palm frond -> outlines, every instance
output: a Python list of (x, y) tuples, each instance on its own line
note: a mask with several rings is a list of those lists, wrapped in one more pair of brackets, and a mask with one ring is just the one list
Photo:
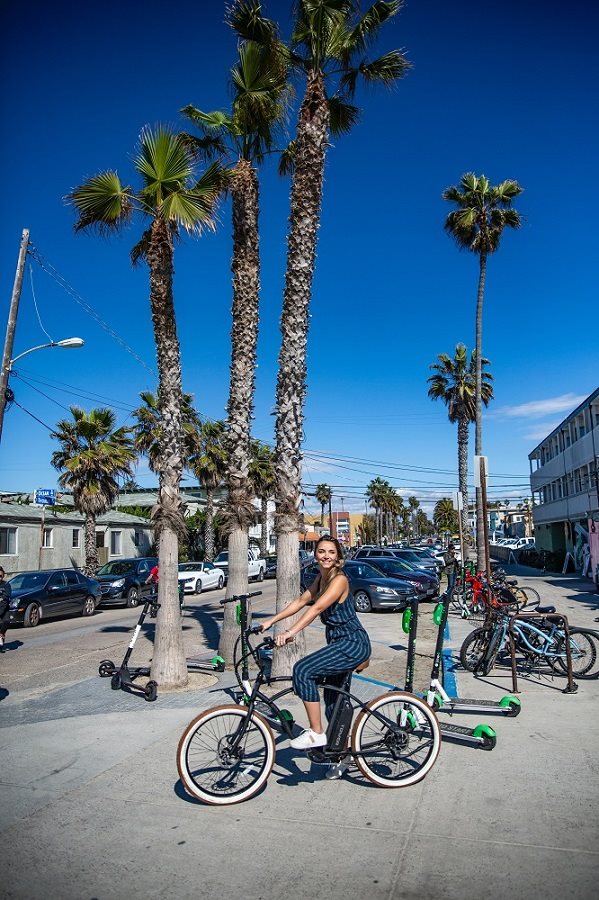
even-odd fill
[(364, 14), (348, 34), (347, 42), (347, 61), (349, 62), (352, 54), (363, 52), (376, 36), (382, 25), (399, 12), (403, 5), (403, 0), (392, 0), (392, 2), (385, 2), (385, 0), (377, 0)]
[(146, 128), (141, 132), (139, 151), (133, 162), (143, 178), (144, 186), (141, 194), (154, 208), (159, 208), (166, 196), (181, 189), (193, 173), (192, 157), (179, 136), (169, 129), (161, 127), (156, 130)]
[(223, 131), (228, 132), (233, 126), (233, 121), (230, 115), (222, 111), (204, 112), (189, 104), (181, 109), (181, 113), (196, 125), (203, 133), (215, 136), (222, 135)]
[(256, 0), (236, 0), (228, 12), (227, 19), (228, 23), (241, 39), (253, 41), (259, 44), (266, 45), (270, 44), (275, 37), (276, 29), (273, 22), (261, 15), (261, 3)]
[(226, 146), (221, 137), (213, 137), (208, 135), (201, 137), (185, 132), (181, 132), (179, 136), (187, 151), (196, 159), (203, 162), (213, 160), (218, 156), (223, 156), (226, 152)]
[(278, 171), (280, 175), (284, 176), (293, 174), (296, 153), (297, 151), (297, 142), (293, 139), (281, 153), (279, 161)]
[(336, 137), (349, 132), (357, 122), (359, 118), (360, 111), (358, 107), (348, 103), (338, 96), (331, 96), (328, 101), (331, 134)]
[(69, 193), (66, 198), (66, 202), (74, 206), (78, 214), (78, 219), (75, 226), (76, 231), (88, 228), (104, 233), (117, 230), (128, 222), (134, 209), (134, 197), (131, 187), (122, 187), (118, 174), (114, 171), (106, 171), (93, 177)]
[(146, 229), (141, 238), (130, 251), (130, 256), (132, 264), (135, 266), (141, 261), (145, 261), (147, 257), (147, 253), (150, 247), (151, 235), (151, 229)]

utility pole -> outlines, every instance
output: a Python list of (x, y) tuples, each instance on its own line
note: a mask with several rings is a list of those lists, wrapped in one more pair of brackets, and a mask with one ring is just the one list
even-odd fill
[(2, 434), (4, 415), (7, 399), (8, 380), (13, 350), (14, 339), (26, 257), (28, 249), (29, 237), (29, 229), (23, 229), (22, 236), (10, 307), (6, 333), (0, 378), (0, 441)]

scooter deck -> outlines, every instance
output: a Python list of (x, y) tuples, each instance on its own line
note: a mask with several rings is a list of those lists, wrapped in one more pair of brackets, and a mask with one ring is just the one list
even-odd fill
[(436, 711), (441, 712), (445, 712), (451, 714), (455, 712), (474, 713), (495, 713), (513, 717), (519, 713), (520, 709), (519, 703), (512, 701), (508, 703), (503, 701), (481, 700), (466, 698), (449, 698), (451, 699), (442, 701)]
[(188, 671), (215, 672), (219, 673), (223, 672), (225, 668), (224, 664), (215, 664), (210, 661), (212, 659), (191, 657), (186, 659), (186, 664)]
[(490, 750), (494, 748), (496, 741), (495, 733), (487, 726), (478, 726), (474, 729), (469, 728), (451, 723), (439, 723), (442, 738), (452, 740), (456, 742), (468, 744)]

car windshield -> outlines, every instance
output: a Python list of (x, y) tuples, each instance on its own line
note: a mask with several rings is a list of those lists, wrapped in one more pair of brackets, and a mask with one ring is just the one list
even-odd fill
[(115, 561), (106, 564), (99, 569), (97, 573), (99, 575), (126, 575), (133, 569), (133, 565), (131, 562), (123, 561)]
[(380, 577), (380, 572), (372, 565), (360, 562), (356, 562), (352, 563), (349, 563), (344, 567), (350, 577), (365, 578), (373, 578)]
[(216, 564), (220, 562), (227, 562), (228, 560), (228, 552), (220, 552), (214, 561), (215, 563)]
[(410, 573), (414, 572), (414, 568), (408, 564), (400, 560), (383, 558), (377, 560), (375, 564), (378, 567), (382, 570), (392, 572), (397, 574), (401, 573), (402, 574)]
[(201, 563), (188, 562), (188, 563), (179, 564), (178, 569), (179, 572), (185, 572), (196, 571), (201, 568)]
[(47, 582), (49, 575), (48, 573), (36, 572), (34, 573), (24, 573), (16, 575), (9, 580), (12, 590), (32, 590), (43, 586)]

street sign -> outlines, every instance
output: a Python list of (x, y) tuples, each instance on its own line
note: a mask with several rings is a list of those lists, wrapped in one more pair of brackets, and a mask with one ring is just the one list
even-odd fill
[(454, 494), (452, 500), (452, 505), (455, 510), (460, 511), (463, 509), (463, 497), (462, 492), (458, 490)]
[(34, 503), (38, 505), (55, 505), (56, 493), (55, 489), (37, 489), (34, 493)]

